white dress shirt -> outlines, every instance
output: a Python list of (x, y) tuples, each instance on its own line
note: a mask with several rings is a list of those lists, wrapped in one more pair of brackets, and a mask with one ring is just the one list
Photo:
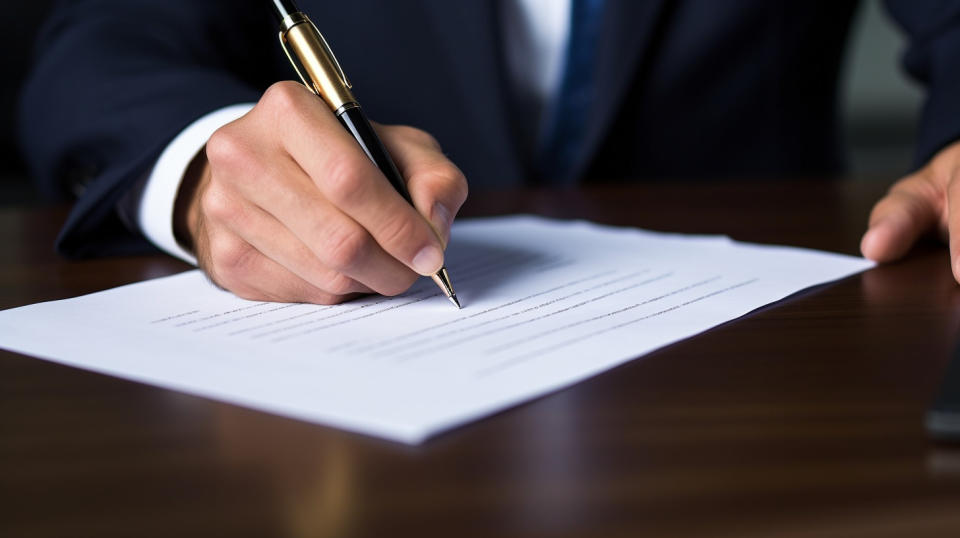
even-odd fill
[[(537, 117), (541, 116), (559, 87), (569, 32), (571, 0), (501, 0), (500, 15), (508, 75), (517, 93), (524, 103), (532, 106)], [(160, 249), (183, 260), (196, 265), (195, 257), (180, 245), (175, 238), (173, 228), (173, 215), (174, 205), (181, 181), (190, 163), (202, 149), (214, 131), (246, 114), (256, 103), (240, 103), (211, 112), (188, 126), (169, 143), (144, 181), (130, 192), (120, 205), (136, 208), (134, 217), (119, 207), (120, 214), (134, 221), (145, 236)]]

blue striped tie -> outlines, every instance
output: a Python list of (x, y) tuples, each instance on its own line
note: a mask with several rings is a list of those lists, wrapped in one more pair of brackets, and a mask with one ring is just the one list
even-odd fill
[(556, 184), (571, 181), (570, 170), (583, 142), (591, 104), (594, 97), (595, 59), (605, 0), (572, 0), (570, 33), (568, 41), (565, 66), (558, 94), (549, 110), (546, 126), (536, 160), (537, 172), (541, 180)]

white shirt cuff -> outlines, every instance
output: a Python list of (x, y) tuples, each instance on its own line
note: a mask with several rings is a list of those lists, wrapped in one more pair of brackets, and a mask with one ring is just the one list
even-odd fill
[(196, 258), (178, 243), (174, 235), (173, 224), (174, 207), (178, 191), (184, 175), (189, 165), (217, 129), (241, 117), (254, 107), (253, 102), (225, 107), (210, 113), (198, 119), (183, 130), (165, 148), (149, 175), (137, 211), (137, 219), (140, 230), (155, 245), (164, 251), (196, 266)]

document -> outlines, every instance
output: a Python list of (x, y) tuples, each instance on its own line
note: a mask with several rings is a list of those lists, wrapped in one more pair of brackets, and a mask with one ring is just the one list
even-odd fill
[(396, 297), (371, 296), (336, 306), (245, 301), (211, 285), (200, 271), (192, 271), (65, 300), (32, 305), (0, 312), (0, 347), (55, 362), (401, 442), (418, 443), (432, 435), (573, 384), (666, 345), (704, 331), (808, 287), (839, 279), (871, 267), (873, 262), (849, 256), (796, 248), (739, 243), (722, 236), (690, 236), (602, 226), (580, 221), (555, 221), (534, 217), (520, 216), (465, 221), (455, 225), (446, 262), (464, 309), (456, 310), (429, 279), (423, 278), (407, 292)]

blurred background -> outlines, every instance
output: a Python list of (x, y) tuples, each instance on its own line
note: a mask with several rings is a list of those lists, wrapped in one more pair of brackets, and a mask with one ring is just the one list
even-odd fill
[[(889, 182), (908, 170), (911, 162), (912, 144), (922, 93), (902, 72), (898, 60), (905, 44), (902, 34), (886, 14), (879, 0), (864, 0), (859, 8), (847, 56), (842, 99), (845, 112), (845, 134), (849, 151), (849, 174)], [(26, 74), (32, 43), (39, 24), (52, 2), (48, 0), (17, 1), (19, 8), (0, 10), (0, 66), (3, 76), (0, 80), (0, 206), (35, 204), (40, 203), (31, 186), (15, 143), (15, 106), (20, 82)]]

